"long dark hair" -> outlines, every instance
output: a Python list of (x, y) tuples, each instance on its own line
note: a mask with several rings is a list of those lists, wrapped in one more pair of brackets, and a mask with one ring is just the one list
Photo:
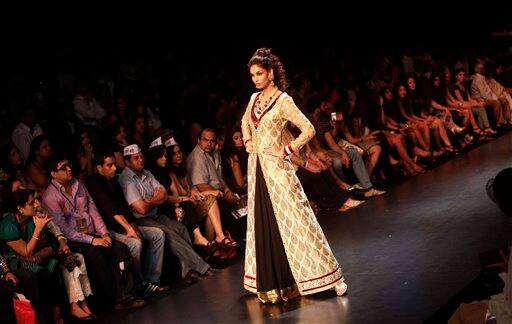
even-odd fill
[(183, 178), (187, 176), (187, 165), (185, 157), (183, 150), (182, 149), (183, 160), (180, 166), (179, 167), (175, 167), (172, 163), (172, 159), (175, 153), (173, 149), (177, 146), (181, 149), (181, 146), (177, 144), (177, 145), (172, 145), (168, 147), (167, 147), (169, 171), (173, 172), (177, 177), (178, 179)]
[(243, 172), (246, 173), (247, 171), (248, 154), (243, 147), (239, 150), (235, 145), (233, 139), (233, 135), (237, 132), (241, 133), (241, 129), (235, 128), (229, 132), (224, 145), (223, 156), (223, 170), (229, 173), (231, 169), (229, 166), (229, 159), (234, 156), (237, 157)]
[(273, 70), (275, 78), (274, 77), (274, 82), (278, 89), (284, 92), (288, 90), (288, 82), (285, 74), (285, 70), (281, 61), (279, 57), (272, 53), (272, 49), (268, 48), (258, 48), (252, 56), (247, 65), (249, 68), (253, 65), (258, 65), (262, 67), (268, 71)]
[(45, 135), (40, 135), (33, 138), (33, 139), (30, 145), (30, 151), (29, 156), (27, 160), (27, 164), (31, 162), (35, 161), (36, 155), (36, 151), (40, 149), (40, 147), (45, 140), (49, 141), (49, 138)]
[(148, 150), (146, 156), (147, 154), (148, 165), (147, 167), (159, 182), (164, 186), (167, 191), (171, 183), (168, 169), (170, 164), (168, 159), (166, 167), (162, 167), (157, 164), (157, 160), (161, 158), (166, 152), (166, 147), (163, 145), (158, 145)]
[(29, 199), (30, 195), (34, 195), (32, 191), (27, 189), (19, 189), (9, 194), (7, 198), (4, 203), (4, 207), (5, 211), (15, 214), (18, 212), (17, 208), (21, 206), (25, 206), (27, 203)]
[[(11, 165), (9, 158), (10, 152), (14, 149), (18, 150), (16, 146), (13, 144), (8, 144), (0, 148), (0, 168), (4, 169), (6, 171), (12, 176), (14, 176), (17, 170)], [(20, 167), (22, 168), (23, 166), (23, 162)]]

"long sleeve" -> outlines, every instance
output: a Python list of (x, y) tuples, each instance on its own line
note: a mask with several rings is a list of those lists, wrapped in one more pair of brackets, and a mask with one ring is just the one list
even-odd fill
[(256, 94), (253, 94), (248, 104), (245, 112), (242, 118), (242, 123), (241, 125), (244, 144), (248, 141), (252, 139), (252, 136), (250, 126), (250, 116), (252, 103)]
[(46, 225), (47, 230), (51, 233), (58, 239), (60, 235), (61, 236), (65, 236), (64, 235), (57, 224), (52, 220)]
[(497, 100), (497, 96), (492, 92), (489, 86), (486, 81), (484, 76), (480, 75), (475, 75), (471, 85), (471, 96), (476, 99), (480, 99), (479, 98), (487, 100)]
[(85, 187), (83, 187), (84, 190), (88, 198), (88, 203), (89, 213), (91, 217), (94, 227), (95, 231), (102, 236), (108, 233), (107, 227), (106, 226), (101, 216), (98, 211), (96, 206), (92, 198), (89, 193)]
[(66, 222), (65, 217), (65, 212), (59, 205), (58, 200), (53, 197), (49, 197), (48, 193), (45, 193), (45, 196), (43, 196), (42, 204), (46, 211), (52, 216), (53, 220), (59, 227), (67, 238), (72, 241), (92, 244), (93, 236), (83, 233), (76, 231), (71, 225)]
[(291, 149), (291, 153), (298, 151), (314, 137), (316, 133), (314, 127), (308, 119), (298, 108), (291, 97), (285, 98), (281, 108), (283, 117), (289, 121), (298, 128), (299, 128), (301, 132), (299, 136), (288, 144), (287, 147)]

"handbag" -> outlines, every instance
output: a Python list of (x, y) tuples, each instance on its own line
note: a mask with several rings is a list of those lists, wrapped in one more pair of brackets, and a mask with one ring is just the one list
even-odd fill
[(26, 299), (23, 295), (17, 294), (18, 298), (14, 297), (13, 300), (14, 307), (14, 311), (17, 323), (35, 324), (37, 323), (36, 314), (34, 309), (30, 301)]

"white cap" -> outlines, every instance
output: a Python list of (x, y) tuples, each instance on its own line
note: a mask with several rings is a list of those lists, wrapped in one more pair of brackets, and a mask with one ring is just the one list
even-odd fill
[(165, 146), (167, 147), (175, 145), (179, 145), (178, 144), (175, 140), (174, 137), (173, 137), (169, 138), (169, 139), (165, 141)]
[(149, 149), (150, 149), (156, 146), (163, 145), (162, 138), (163, 137), (159, 137), (157, 138), (153, 141), (151, 143), (149, 147)]
[(126, 156), (138, 154), (140, 151), (141, 153), (141, 148), (136, 144), (133, 144), (126, 146), (123, 151), (123, 156)]

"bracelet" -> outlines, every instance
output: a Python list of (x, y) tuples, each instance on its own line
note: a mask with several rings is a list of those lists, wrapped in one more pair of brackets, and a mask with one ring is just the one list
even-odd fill
[(35, 236), (31, 236), (34, 238), (38, 241), (40, 240), (39, 237)]
[(252, 139), (249, 139), (244, 141), (244, 145), (245, 145), (249, 142), (252, 142)]
[(307, 159), (303, 164), (303, 168), (307, 168), (308, 164), (308, 163)]
[(283, 151), (284, 155), (285, 156), (292, 155), (290, 154), (294, 153), (294, 151), (291, 147), (291, 143), (285, 146)]

